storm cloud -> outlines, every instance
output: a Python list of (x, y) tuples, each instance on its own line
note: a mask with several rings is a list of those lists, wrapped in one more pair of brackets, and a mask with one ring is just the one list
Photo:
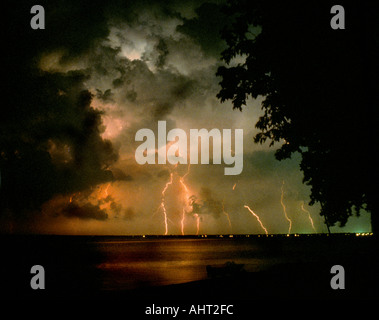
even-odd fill
[[(1, 217), (3, 231), (15, 230), (23, 221), (39, 232), (114, 234), (163, 234), (165, 230), (162, 199), (166, 207), (169, 233), (181, 233), (181, 220), (186, 221), (184, 233), (196, 233), (195, 212), (201, 217), (199, 230), (210, 233), (253, 233), (262, 231), (243, 205), (248, 204), (261, 214), (270, 232), (286, 232), (287, 228), (280, 202), (282, 180), (286, 181), (285, 200), (294, 219), (294, 231), (309, 230), (308, 221), (301, 214), (300, 203), (309, 203), (309, 188), (303, 185), (297, 158), (278, 162), (267, 145), (254, 145), (253, 138), (256, 133), (255, 124), (261, 114), (260, 98), (248, 101), (248, 106), (243, 113), (233, 111), (230, 103), (221, 104), (215, 95), (220, 90), (216, 73), (225, 44), (221, 39), (220, 32), (228, 22), (227, 14), (220, 9), (224, 1), (72, 1), (42, 1), (46, 14), (46, 30), (32, 30), (29, 25), (32, 1), (23, 0), (7, 7), (8, 29), (4, 40), (7, 45), (4, 61), (7, 78), (0, 122)], [(143, 165), (137, 165), (134, 155), (136, 147), (135, 134), (140, 128), (147, 128), (156, 133), (158, 119), (167, 121), (167, 129), (180, 128), (188, 132), (192, 128), (244, 129), (244, 169), (240, 176), (232, 177), (223, 175), (223, 166), (213, 165)], [(318, 214), (316, 206), (308, 209), (314, 215)], [(322, 230), (322, 220), (315, 224)], [(161, 194), (167, 184), (167, 192)]]

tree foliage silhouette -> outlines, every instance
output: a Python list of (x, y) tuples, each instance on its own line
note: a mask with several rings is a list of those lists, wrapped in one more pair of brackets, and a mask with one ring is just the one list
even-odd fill
[[(361, 209), (371, 212), (373, 230), (378, 218), (376, 201), (375, 166), (377, 162), (375, 151), (377, 144), (375, 109), (377, 105), (377, 85), (378, 29), (374, 22), (375, 9), (361, 3), (343, 3), (346, 14), (346, 30), (333, 30), (330, 25), (332, 3), (305, 1), (298, 3), (241, 0), (227, 2), (225, 9), (231, 19), (221, 34), (228, 46), (222, 53), (222, 59), (227, 65), (218, 68), (217, 75), (221, 77), (221, 89), (217, 97), (222, 101), (232, 100), (233, 108), (242, 110), (249, 96), (256, 98), (263, 95), (262, 114), (255, 126), (261, 131), (254, 137), (257, 143), (270, 142), (270, 146), (281, 142), (281, 147), (275, 152), (278, 160), (289, 158), (295, 151), (302, 155), (300, 167), (304, 174), (303, 182), (311, 186), (311, 205), (319, 201), (322, 213), (329, 227), (337, 223), (343, 227), (351, 215), (359, 213)], [(242, 56), (244, 61), (240, 63), (233, 62), (234, 57)]]

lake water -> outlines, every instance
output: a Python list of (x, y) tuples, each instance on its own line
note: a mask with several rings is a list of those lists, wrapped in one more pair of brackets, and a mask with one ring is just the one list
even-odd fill
[[(231, 261), (244, 265), (244, 269), (251, 273), (282, 265), (331, 261), (327, 266), (342, 262), (341, 258), (351, 257), (359, 255), (365, 257), (362, 244), (352, 237), (338, 237), (332, 241), (325, 236), (299, 237), (286, 237), (262, 238), (254, 237), (215, 238), (145, 237), (63, 236), (7, 236), (1, 238), (2, 267), (1, 274), (7, 276), (2, 288), (17, 295), (22, 290), (30, 290), (30, 268), (37, 264), (44, 266), (46, 277), (46, 288), (51, 292), (84, 294), (96, 291), (120, 291), (191, 282), (207, 278), (206, 266), (222, 264)], [(327, 279), (330, 273), (326, 270)]]
[(229, 261), (244, 264), (244, 268), (248, 271), (258, 271), (280, 260), (279, 256), (274, 257), (262, 252), (262, 248), (255, 242), (245, 240), (227, 239), (155, 239), (141, 240), (103, 239), (101, 241), (93, 243), (99, 252), (104, 255), (105, 261), (96, 265), (103, 275), (103, 287), (109, 290), (131, 288), (156, 285), (165, 285), (195, 281), (207, 278), (206, 266), (223, 264)]

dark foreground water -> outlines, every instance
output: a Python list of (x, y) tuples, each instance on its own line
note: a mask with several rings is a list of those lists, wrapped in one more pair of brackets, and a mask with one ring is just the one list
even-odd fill
[[(1, 256), (2, 294), (14, 298), (63, 298), (122, 297), (130, 296), (141, 297), (151, 296), (158, 299), (163, 294), (176, 298), (184, 291), (190, 296), (207, 290), (216, 296), (238, 298), (249, 296), (274, 296), (290, 292), (297, 296), (307, 295), (312, 296), (336, 293), (330, 287), (331, 267), (336, 264), (344, 266), (346, 274), (346, 291), (351, 296), (359, 295), (368, 296), (377, 294), (378, 277), (376, 273), (378, 269), (376, 248), (370, 237), (340, 236), (331, 237), (321, 236), (281, 237), (187, 238), (154, 237), (52, 236), (1, 236)], [(208, 279), (206, 266), (223, 264), (230, 261), (244, 265), (244, 273), (233, 278)], [(33, 265), (42, 265), (45, 271), (45, 290), (32, 290), (30, 286), (31, 275), (30, 270)]]

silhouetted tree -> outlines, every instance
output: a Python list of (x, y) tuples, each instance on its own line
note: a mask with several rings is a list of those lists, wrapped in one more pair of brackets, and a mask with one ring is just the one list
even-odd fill
[[(262, 114), (255, 126), (261, 131), (255, 136), (255, 142), (270, 141), (270, 146), (277, 142), (283, 143), (276, 153), (277, 160), (288, 158), (296, 151), (302, 155), (300, 167), (304, 174), (304, 182), (311, 187), (311, 205), (318, 201), (321, 206), (321, 212), (330, 226), (338, 222), (342, 227), (351, 215), (363, 209), (371, 212), (373, 230), (378, 221), (376, 185), (377, 142), (375, 110), (378, 106), (377, 102), (378, 84), (377, 64), (378, 58), (378, 32), (376, 10), (363, 2), (350, 3), (338, 2), (345, 7), (345, 30), (333, 30), (330, 25), (332, 3), (305, 1), (297, 3), (241, 0), (228, 2), (225, 8), (231, 20), (221, 35), (227, 43), (227, 49), (223, 51), (222, 58), (229, 67), (220, 66), (216, 75), (221, 76), (221, 89), (217, 97), (223, 101), (232, 100), (234, 109), (242, 110), (248, 97), (263, 96)], [(244, 62), (238, 63), (232, 60), (242, 55)]]

